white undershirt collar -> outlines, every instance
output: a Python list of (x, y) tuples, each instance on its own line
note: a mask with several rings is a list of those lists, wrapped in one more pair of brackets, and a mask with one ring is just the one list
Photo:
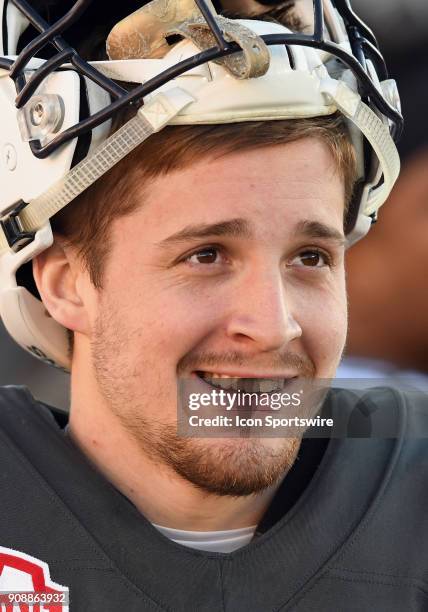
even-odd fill
[(243, 528), (223, 531), (209, 531), (205, 532), (197, 531), (185, 531), (166, 527), (153, 523), (153, 526), (161, 532), (164, 536), (181, 545), (196, 549), (212, 552), (216, 552), (227, 553), (232, 552), (248, 544), (253, 538), (257, 526), (252, 526)]

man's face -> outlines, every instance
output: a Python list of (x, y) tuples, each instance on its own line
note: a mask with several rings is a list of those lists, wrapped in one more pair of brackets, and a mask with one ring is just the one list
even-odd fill
[(257, 378), (292, 377), (333, 378), (344, 346), (347, 322), (343, 259), (343, 227), (344, 189), (328, 148), (313, 138), (294, 143), (228, 155), (215, 160), (204, 160), (186, 169), (157, 178), (149, 186), (142, 205), (133, 215), (117, 220), (112, 226), (112, 246), (105, 270), (103, 289), (98, 292), (92, 313), (92, 359), (97, 383), (105, 402), (152, 460), (166, 464), (182, 477), (206, 491), (223, 495), (241, 495), (257, 492), (275, 483), (293, 463), (298, 447), (297, 440), (280, 438), (245, 438), (205, 439), (177, 437), (176, 427), (178, 379), (203, 373)]

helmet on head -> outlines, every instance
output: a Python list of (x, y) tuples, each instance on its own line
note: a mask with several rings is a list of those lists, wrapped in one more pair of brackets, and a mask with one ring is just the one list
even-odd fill
[[(147, 138), (167, 125), (237, 122), (315, 117), (340, 112), (345, 116), (357, 155), (359, 178), (345, 227), (349, 244), (364, 236), (392, 188), (399, 174), (399, 159), (394, 142), (403, 128), (396, 82), (388, 79), (386, 68), (372, 32), (358, 19), (347, 0), (312, 0), (313, 32), (294, 32), (281, 24), (250, 19), (227, 19), (217, 14), (209, 0), (154, 0), (136, 11), (129, 0), (104, 17), (110, 33), (107, 39), (108, 60), (102, 62), (93, 57), (84, 59), (73, 39), (79, 40), (78, 26), (91, 0), (77, 0), (66, 13), (49, 23), (43, 9), (25, 0), (0, 0), (0, 107), (3, 121), (0, 136), (0, 314), (7, 329), (18, 343), (38, 357), (62, 368), (69, 368), (67, 331), (47, 315), (42, 303), (20, 280), (21, 268), (54, 242), (49, 219)], [(140, 106), (134, 117), (110, 135), (111, 122), (117, 112), (131, 105)], [(68, 30), (72, 44), (61, 36)], [(55, 0), (48, 7), (55, 15)]]

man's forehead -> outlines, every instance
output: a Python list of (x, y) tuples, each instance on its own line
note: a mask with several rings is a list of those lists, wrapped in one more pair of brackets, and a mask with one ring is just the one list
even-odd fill
[[(293, 143), (273, 148), (229, 155), (213, 160), (205, 159), (190, 167), (186, 167), (152, 179), (144, 193), (142, 206), (129, 222), (124, 220), (131, 235), (138, 230), (136, 226), (156, 243), (164, 241), (168, 244), (175, 242), (208, 236), (227, 235), (231, 237), (269, 239), (270, 235), (290, 236), (297, 233), (332, 239), (334, 232), (320, 226), (332, 226), (337, 233), (343, 231), (344, 199), (343, 180), (336, 171), (331, 157), (322, 144), (309, 140), (305, 142)], [(315, 151), (316, 160), (312, 159)], [(292, 147), (293, 156), (289, 154)]]
[(166, 195), (180, 195), (191, 201), (192, 206), (201, 202), (201, 196), (216, 198), (218, 203), (229, 200), (231, 202), (244, 198), (265, 198), (267, 193), (273, 198), (284, 199), (321, 197), (343, 183), (332, 154), (325, 144), (313, 138), (306, 138), (295, 142), (273, 146), (235, 152), (215, 157), (204, 157), (190, 164), (157, 176), (149, 181), (146, 196), (147, 203), (157, 204)]

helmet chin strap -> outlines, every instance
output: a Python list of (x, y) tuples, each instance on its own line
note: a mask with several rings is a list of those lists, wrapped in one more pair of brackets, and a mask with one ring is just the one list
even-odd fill
[(360, 96), (351, 89), (346, 83), (329, 79), (324, 79), (320, 89), (349, 120), (353, 122), (364, 135), (369, 142), (378, 157), (383, 175), (383, 183), (368, 194), (365, 202), (362, 207), (361, 212), (368, 216), (376, 212), (389, 195), (400, 173), (400, 158), (394, 142), (390, 134), (388, 125), (381, 120), (376, 113), (372, 110), (362, 101)]
[[(44, 193), (27, 204), (12, 220), (23, 235), (31, 235), (44, 226), (52, 217), (114, 166), (151, 135), (161, 129), (169, 122), (184, 108), (195, 100), (190, 94), (179, 88), (175, 87), (163, 93), (158, 93), (146, 104), (138, 110), (137, 115), (125, 124), (100, 145), (88, 156), (67, 173), (63, 178), (53, 185)], [(6, 235), (5, 231), (0, 231), (0, 255), (5, 251), (10, 249), (10, 244)], [(7, 222), (11, 223), (12, 219), (6, 216), (2, 220), (3, 229)]]
[[(23, 235), (30, 235), (45, 225), (48, 220), (86, 189), (152, 134), (161, 129), (184, 109), (195, 100), (189, 93), (178, 87), (156, 95), (138, 111), (136, 116), (128, 122), (106, 140), (91, 154), (77, 165), (44, 193), (30, 202), (19, 213), (18, 219), (14, 219)], [(379, 160), (383, 175), (383, 183), (377, 188), (368, 193), (361, 212), (368, 217), (375, 212), (386, 199), (391, 191), (400, 171), (400, 159), (387, 125), (362, 101), (360, 96), (344, 83), (328, 78), (321, 82), (321, 91), (331, 103), (359, 128), (371, 145)], [(4, 232), (0, 232), (0, 253), (11, 248)]]

